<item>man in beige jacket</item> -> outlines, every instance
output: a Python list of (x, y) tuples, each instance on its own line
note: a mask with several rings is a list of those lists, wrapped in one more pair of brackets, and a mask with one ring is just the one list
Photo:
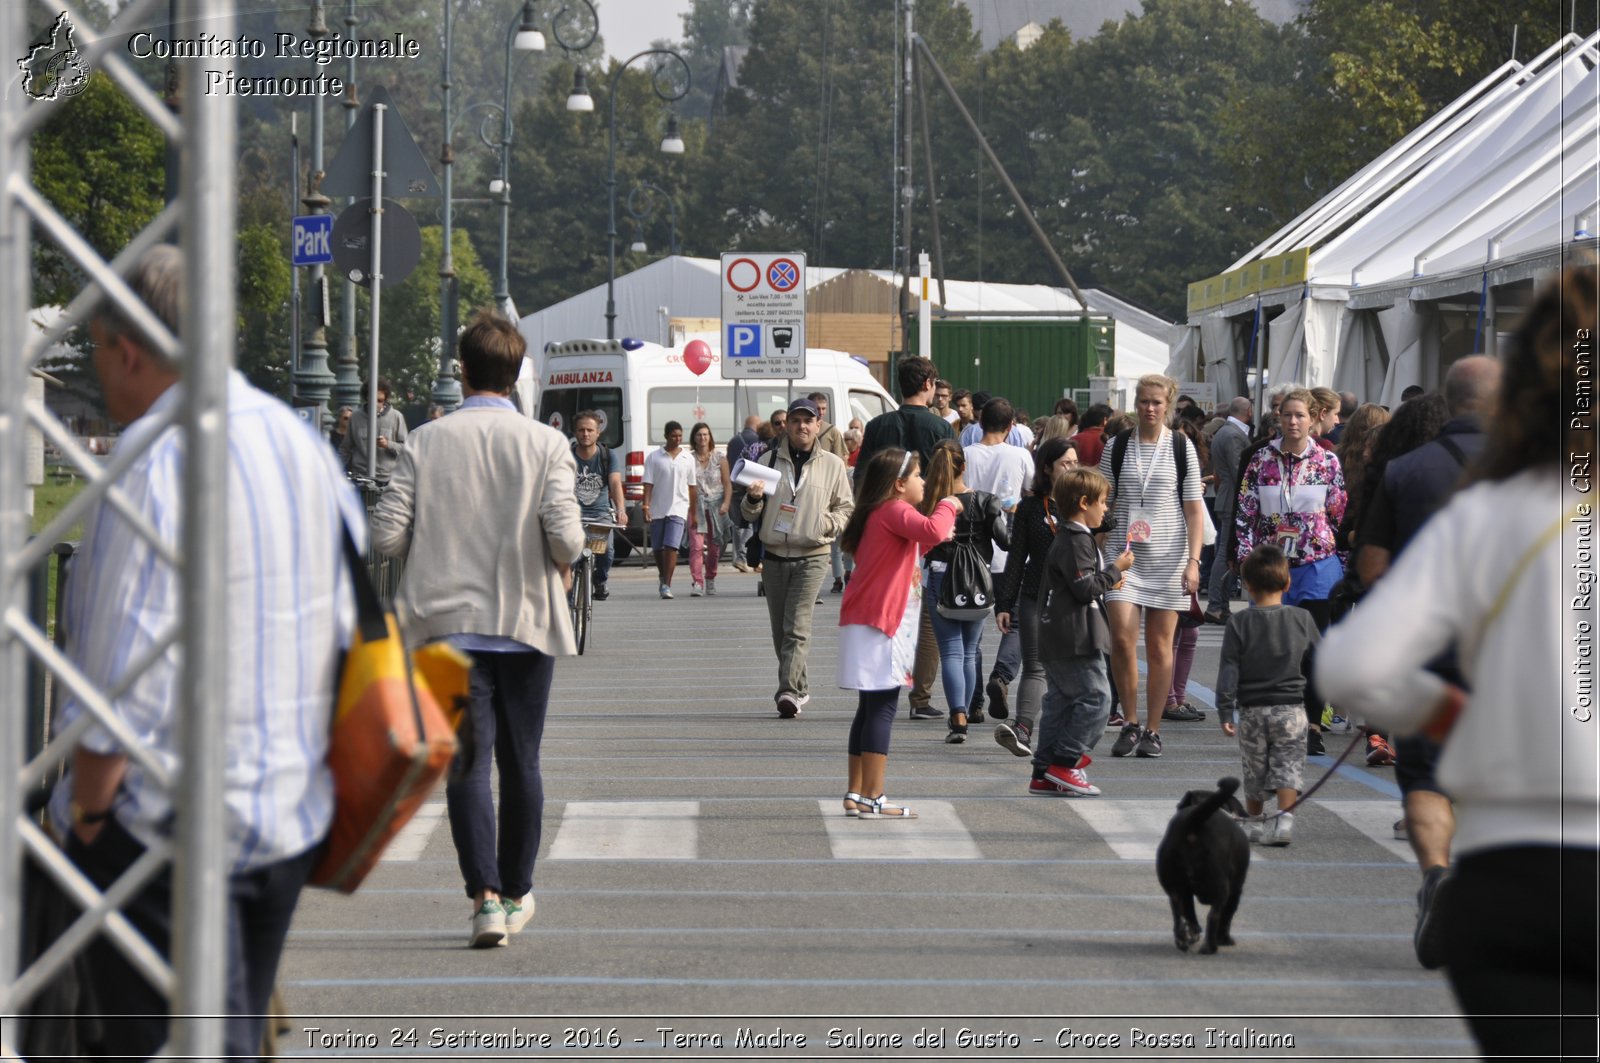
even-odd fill
[[(563, 579), (584, 545), (571, 448), (562, 433), (521, 415), (509, 398), (524, 356), (526, 343), (512, 322), (484, 310), (462, 332), (459, 351), (465, 400), (459, 409), (414, 431), (372, 519), (372, 542), (378, 551), (407, 559), (398, 600), (410, 639), (423, 642), (445, 639), (473, 656), (468, 723), (472, 735), (446, 789), (449, 819), (467, 894), (473, 899), (471, 947), (503, 945), (533, 916), (532, 876), (541, 835), (543, 794), (539, 755), (555, 656), (576, 653)], [(497, 825), (490, 777), (491, 755), (499, 769), (501, 806)]]
[(848, 468), (840, 458), (816, 445), (817, 429), (821, 422), (815, 401), (799, 397), (789, 406), (784, 440), (758, 460), (779, 473), (779, 484), (769, 493), (760, 481), (751, 485), (740, 507), (745, 519), (758, 526), (764, 549), (762, 575), (774, 647), (779, 659), (779, 681), (775, 701), (779, 717), (789, 719), (798, 716), (810, 699), (806, 665), (814, 611), (828, 567), (829, 549), (848, 523), (854, 504)]

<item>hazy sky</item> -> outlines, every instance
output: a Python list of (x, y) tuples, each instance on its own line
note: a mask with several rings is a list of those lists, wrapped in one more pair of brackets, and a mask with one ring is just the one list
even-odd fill
[(681, 40), (682, 31), (681, 15), (691, 8), (690, 0), (599, 0), (596, 6), (600, 16), (600, 28), (606, 44), (608, 56), (623, 59), (647, 47), (656, 39)]

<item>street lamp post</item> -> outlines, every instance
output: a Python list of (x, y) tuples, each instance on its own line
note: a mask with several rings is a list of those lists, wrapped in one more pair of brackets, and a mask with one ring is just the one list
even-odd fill
[[(664, 189), (650, 181), (642, 181), (630, 190), (627, 201), (627, 209), (635, 224), (636, 241), (629, 250), (635, 252), (647, 251), (643, 238), (644, 225), (654, 212), (656, 195), (662, 197), (667, 205), (669, 217), (669, 237), (668, 254), (678, 255), (677, 223), (676, 206), (673, 197)], [(642, 193), (643, 203), (638, 202)]]
[[(690, 88), (691, 72), (687, 61), (677, 52), (666, 49), (646, 49), (635, 54), (616, 67), (608, 82), (609, 110), (607, 180), (609, 217), (608, 232), (608, 279), (605, 318), (608, 339), (615, 339), (615, 310), (614, 287), (616, 271), (617, 216), (616, 205), (616, 85), (624, 70), (635, 61), (646, 56), (663, 56), (675, 61), (682, 68), (683, 86), (673, 93), (662, 89), (662, 75), (670, 68), (665, 64), (658, 64), (653, 71), (651, 81), (652, 89), (660, 100), (670, 103), (685, 96)], [(669, 115), (669, 123), (660, 150), (668, 154), (683, 154), (684, 143), (678, 133), (676, 115)]]
[[(510, 151), (513, 135), (511, 92), (514, 52), (519, 51), (544, 51), (545, 39), (537, 27), (533, 0), (525, 0), (518, 17), (508, 26), (505, 49), (505, 69), (502, 104), (502, 125), (499, 178), (491, 186), (491, 194), (497, 194), (500, 207), (499, 246), (499, 268), (494, 299), (498, 309), (509, 317), (514, 317), (509, 290), (508, 264), (510, 193), (509, 178)], [(570, 42), (563, 36), (562, 22), (572, 8), (565, 4), (551, 20), (551, 32), (564, 52), (581, 51), (593, 43), (598, 33), (598, 15), (590, 0), (577, 0), (589, 13), (587, 36), (579, 43)], [(566, 103), (569, 111), (590, 111), (593, 107), (580, 69), (574, 79), (574, 88)]]

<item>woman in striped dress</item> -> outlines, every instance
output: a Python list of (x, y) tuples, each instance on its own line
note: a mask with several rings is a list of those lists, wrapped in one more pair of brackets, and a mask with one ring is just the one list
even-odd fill
[[(1167, 427), (1168, 411), (1177, 394), (1177, 381), (1158, 373), (1141, 377), (1136, 388), (1137, 421), (1132, 429), (1106, 444), (1099, 471), (1112, 483), (1114, 527), (1103, 544), (1108, 556), (1117, 556), (1131, 543), (1136, 562), (1125, 574), (1122, 588), (1106, 595), (1106, 610), (1112, 637), (1112, 672), (1125, 717), (1112, 756), (1161, 757), (1160, 721), (1172, 680), (1173, 643), (1178, 611), (1188, 609), (1190, 596), (1199, 586), (1199, 560), (1204, 523), (1203, 472), (1191, 443)], [(1141, 610), (1144, 616), (1147, 681), (1143, 728), (1139, 719), (1137, 648)], [(1186, 462), (1180, 498), (1177, 460)]]

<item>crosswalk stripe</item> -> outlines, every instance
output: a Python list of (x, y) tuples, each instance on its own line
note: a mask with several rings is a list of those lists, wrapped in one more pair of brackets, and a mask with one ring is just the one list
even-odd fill
[(698, 801), (638, 801), (634, 802), (568, 802), (558, 831), (547, 856), (551, 860), (609, 860), (696, 859), (698, 855), (698, 820), (700, 809)]
[(1323, 806), (1364, 835), (1409, 863), (1415, 857), (1408, 842), (1393, 838), (1393, 821), (1399, 817), (1400, 811), (1396, 803), (1390, 800), (1363, 801), (1359, 800), (1322, 801)]
[[(1168, 823), (1176, 810), (1176, 802), (1169, 800), (1126, 800), (1108, 801), (1075, 799), (1067, 802), (1070, 809), (1099, 835), (1120, 859), (1139, 862), (1152, 862)], [(1265, 858), (1264, 850), (1251, 846), (1251, 861)]]
[(442, 801), (422, 804), (410, 821), (391, 841), (382, 858), (383, 862), (413, 862), (419, 859), (438, 824), (446, 817), (447, 807)]
[(845, 816), (838, 800), (818, 800), (818, 804), (826, 830), (833, 858), (840, 860), (980, 860), (984, 856), (956, 812), (953, 803), (946, 801), (909, 801), (918, 817), (915, 821), (901, 823), (879, 819), (863, 820)]

